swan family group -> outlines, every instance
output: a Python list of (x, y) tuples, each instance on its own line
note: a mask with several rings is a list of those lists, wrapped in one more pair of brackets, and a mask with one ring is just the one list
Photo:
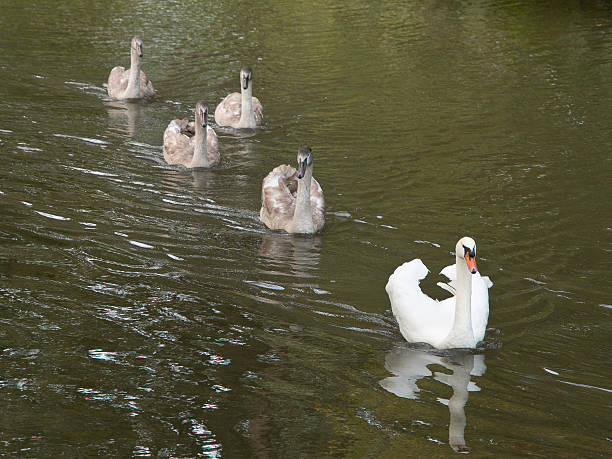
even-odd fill
[[(419, 283), (429, 271), (419, 258), (400, 265), (389, 278), (386, 288), (393, 312), (402, 334), (407, 341), (427, 343), (438, 349), (461, 348), (473, 348), (484, 338), (489, 312), (488, 289), (493, 285), (488, 277), (479, 275), (476, 264), (476, 243), (471, 237), (463, 237), (457, 242), (455, 250), (456, 263), (443, 269), (441, 273), (450, 279), (448, 283), (437, 284), (454, 295), (442, 301), (434, 300), (422, 292)], [(298, 169), (283, 164), (275, 168), (263, 179), (260, 219), (268, 228), (299, 234), (314, 234), (324, 226), (325, 202), (322, 189), (313, 176), (313, 152), (309, 146), (301, 146), (297, 155)], [(201, 100), (196, 103), (194, 122), (184, 119), (175, 119), (170, 122), (163, 135), (163, 155), (168, 164), (179, 164), (189, 168), (207, 168), (216, 165), (220, 160), (218, 139), (214, 130), (208, 123), (209, 106), (206, 101)], [(217, 105), (213, 116), (217, 124), (237, 129), (254, 129), (263, 123), (263, 106), (253, 94), (253, 75), (250, 68), (244, 67), (240, 72), (241, 93), (231, 93)], [(112, 69), (107, 82), (108, 96), (118, 99), (139, 99), (153, 96), (156, 92), (141, 68), (140, 58), (144, 55), (142, 38), (136, 35), (131, 41), (131, 65), (129, 69), (119, 66)]]

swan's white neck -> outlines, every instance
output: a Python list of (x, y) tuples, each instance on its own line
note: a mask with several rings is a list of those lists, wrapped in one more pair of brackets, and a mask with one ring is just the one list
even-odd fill
[(253, 106), (252, 91), (252, 81), (249, 81), (247, 89), (245, 90), (241, 80), (241, 115), (239, 123), (239, 128), (255, 128), (256, 124)]
[(471, 316), (471, 307), (472, 275), (469, 271), (465, 259), (458, 254), (456, 257), (456, 271), (457, 279), (456, 283), (455, 312), (453, 326), (448, 336), (444, 339), (441, 347), (450, 348), (473, 348), (476, 344), (473, 332)]
[(128, 84), (125, 93), (125, 98), (140, 98), (140, 75), (141, 67), (140, 58), (137, 50), (132, 47), (131, 50), (131, 63)]
[(203, 167), (207, 168), (210, 164), (208, 159), (207, 148), (207, 131), (208, 127), (203, 127), (201, 120), (196, 120), (195, 133), (194, 140), (195, 144), (194, 149), (194, 154), (190, 166), (192, 168)]
[(298, 179), (298, 184), (295, 210), (292, 222), (292, 232), (297, 233), (314, 233), (314, 226), (310, 198), (310, 190), (313, 172), (313, 164), (311, 163), (306, 169), (305, 173), (302, 179)]

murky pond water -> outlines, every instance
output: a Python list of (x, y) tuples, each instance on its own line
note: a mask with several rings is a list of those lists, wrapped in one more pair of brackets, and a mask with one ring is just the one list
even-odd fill
[[(608, 2), (467, 1), (463, 2), (146, 2), (4, 2), (0, 19), (0, 211), (0, 395), (0, 452), (9, 456), (304, 457), (443, 457), (466, 444), (476, 456), (610, 456), (612, 452), (611, 314), (612, 190), (612, 5)], [(490, 323), (484, 344), (475, 353), (437, 352), (402, 342), (383, 286), (401, 262), (418, 257), (432, 270), (422, 287), (433, 296), (446, 297), (436, 286), (438, 269), (453, 262), (452, 249), (464, 233), (477, 239), (481, 272), (492, 278)], [(254, 68), (254, 92), (265, 105), (265, 127), (241, 134), (217, 127), (222, 157), (219, 167), (204, 172), (166, 166), (161, 149), (163, 131), (171, 119), (192, 116), (196, 99), (207, 98), (213, 108), (227, 93), (238, 90), (238, 70), (245, 64)], [(258, 220), (261, 180), (276, 164), (294, 163), (298, 145), (310, 143), (316, 156), (314, 173), (327, 195), (327, 222), (316, 237), (297, 237), (268, 231)], [(157, 97), (143, 104), (110, 101), (102, 85), (113, 65), (129, 66), (129, 41), (136, 32), (144, 36), (143, 69), (157, 88)]]

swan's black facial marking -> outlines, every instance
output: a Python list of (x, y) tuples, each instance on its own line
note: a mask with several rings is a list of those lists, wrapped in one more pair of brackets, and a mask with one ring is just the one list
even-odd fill
[(469, 256), (469, 258), (474, 259), (476, 255), (475, 248), (473, 248), (471, 249), (464, 245), (463, 244), (464, 252), (464, 256)]

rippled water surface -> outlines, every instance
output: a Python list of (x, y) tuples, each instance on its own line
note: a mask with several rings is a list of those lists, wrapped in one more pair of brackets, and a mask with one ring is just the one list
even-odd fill
[[(611, 285), (612, 227), (612, 5), (607, 1), (305, 2), (3, 1), (0, 37), (0, 325), (0, 450), (4, 455), (30, 457), (152, 456), (159, 457), (444, 457), (469, 448), (474, 456), (598, 457), (612, 455)], [(453, 262), (453, 246), (464, 233), (477, 239), (480, 271), (492, 278), (490, 321), (485, 341), (476, 352), (437, 352), (403, 342), (383, 288), (390, 273), (404, 261), (419, 257), (432, 270), (422, 289), (441, 299), (447, 295), (435, 286), (440, 268)], [(212, 170), (192, 171), (164, 164), (161, 134), (171, 119), (192, 116), (196, 99), (206, 98), (213, 109), (225, 94), (238, 90), (238, 71), (243, 64), (253, 67), (254, 93), (264, 103), (264, 128), (242, 134), (217, 127), (222, 159)], [(327, 225), (316, 237), (289, 236), (267, 230), (258, 220), (261, 180), (275, 165), (294, 162), (299, 144), (309, 143), (315, 154), (315, 175), (327, 195)], [(109, 100), (103, 86), (113, 65), (129, 66), (129, 40), (137, 33), (144, 37), (143, 68), (159, 93), (145, 104)]]

